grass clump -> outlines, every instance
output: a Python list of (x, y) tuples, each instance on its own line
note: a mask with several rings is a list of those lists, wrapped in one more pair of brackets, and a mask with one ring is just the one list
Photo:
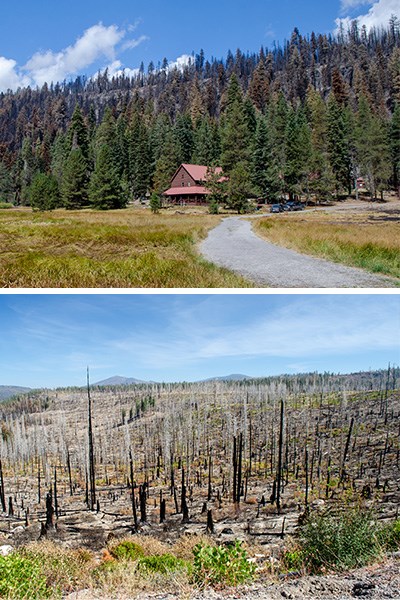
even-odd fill
[(169, 553), (159, 555), (145, 556), (139, 559), (138, 563), (138, 567), (141, 572), (166, 574), (173, 571), (182, 570), (188, 567), (188, 563), (185, 561)]
[(48, 598), (53, 595), (53, 590), (48, 586), (46, 577), (43, 572), (41, 563), (38, 558), (25, 556), (18, 552), (14, 552), (5, 557), (0, 556), (0, 597), (20, 599), (27, 598), (34, 600)]
[(241, 542), (237, 541), (234, 544), (226, 547), (222, 546), (211, 546), (199, 544), (193, 550), (194, 557), (192, 574), (194, 582), (201, 587), (226, 585), (233, 586), (246, 582), (252, 579), (255, 571), (255, 567), (254, 563), (250, 562), (246, 551), (242, 546)]
[(391, 525), (382, 527), (377, 521), (375, 515), (369, 511), (357, 509), (351, 509), (339, 514), (311, 514), (305, 524), (301, 527), (297, 546), (286, 551), (282, 559), (282, 566), (289, 570), (305, 570), (314, 573), (343, 570), (364, 566), (379, 558), (387, 551), (400, 547), (400, 520)]
[(362, 268), (372, 273), (383, 274), (400, 278), (400, 258), (399, 227), (398, 223), (377, 222), (370, 219), (368, 215), (361, 217), (357, 215), (346, 215), (346, 220), (338, 214), (328, 215), (309, 213), (303, 213), (301, 217), (293, 215), (284, 215), (288, 218), (267, 218), (255, 223), (256, 230), (268, 240), (288, 248), (350, 266)]

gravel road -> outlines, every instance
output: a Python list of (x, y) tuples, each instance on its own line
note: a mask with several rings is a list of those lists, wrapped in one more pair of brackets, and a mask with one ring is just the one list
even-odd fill
[(239, 217), (230, 217), (224, 219), (218, 226), (209, 232), (208, 236), (200, 245), (200, 252), (207, 260), (236, 272), (255, 283), (260, 287), (291, 288), (379, 288), (396, 287), (396, 281), (388, 277), (371, 274), (357, 268), (348, 267), (324, 260), (301, 254), (292, 250), (277, 246), (258, 237), (253, 231), (250, 222)]

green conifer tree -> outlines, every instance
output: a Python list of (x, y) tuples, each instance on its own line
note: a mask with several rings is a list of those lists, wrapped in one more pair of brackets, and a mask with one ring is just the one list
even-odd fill
[(98, 151), (94, 170), (91, 176), (89, 188), (89, 199), (90, 203), (94, 208), (102, 210), (117, 209), (124, 207), (126, 204), (126, 198), (123, 193), (122, 186), (112, 159), (112, 149), (104, 143)]
[(62, 184), (61, 189), (61, 193), (64, 207), (68, 209), (78, 209), (82, 208), (88, 204), (88, 179), (87, 162), (80, 148), (76, 148), (71, 150), (66, 160), (64, 167)]

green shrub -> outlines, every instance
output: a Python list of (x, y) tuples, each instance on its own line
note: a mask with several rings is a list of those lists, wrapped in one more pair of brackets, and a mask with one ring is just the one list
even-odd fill
[(287, 550), (284, 554), (282, 558), (282, 564), (285, 570), (292, 571), (301, 571), (304, 566), (304, 561), (305, 559), (304, 554), (301, 548), (295, 548), (291, 550)]
[(185, 568), (187, 565), (186, 561), (179, 559), (173, 555), (167, 553), (160, 555), (155, 555), (147, 556), (140, 558), (138, 565), (139, 569), (146, 572), (159, 573), (165, 574), (169, 572), (174, 571)]
[(43, 599), (51, 596), (52, 590), (47, 585), (46, 578), (41, 569), (41, 565), (39, 561), (21, 556), (17, 551), (5, 557), (0, 557), (0, 597), (11, 598)]
[(144, 550), (140, 545), (130, 541), (125, 540), (110, 549), (110, 553), (115, 559), (120, 560), (136, 560), (139, 558), (144, 556)]
[(300, 530), (300, 546), (306, 566), (313, 572), (318, 572), (324, 569), (346, 569), (364, 565), (376, 558), (382, 553), (382, 545), (379, 539), (379, 527), (371, 512), (354, 509), (338, 514), (311, 514), (305, 525)]
[(397, 551), (400, 547), (400, 518), (394, 522), (388, 525), (383, 526), (379, 532), (378, 537), (379, 541), (386, 550), (391, 551)]
[(201, 586), (214, 586), (223, 584), (234, 586), (252, 579), (255, 571), (255, 565), (249, 562), (246, 550), (242, 547), (241, 542), (236, 541), (235, 544), (227, 547), (219, 546), (215, 547), (198, 544), (193, 550), (194, 557), (193, 570), (193, 578), (196, 583)]

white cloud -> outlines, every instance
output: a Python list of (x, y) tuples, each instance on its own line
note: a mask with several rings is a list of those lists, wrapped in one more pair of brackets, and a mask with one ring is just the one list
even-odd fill
[[(19, 87), (30, 86), (40, 86), (46, 83), (57, 82), (77, 75), (98, 61), (105, 60), (110, 62), (110, 66), (115, 74), (122, 72), (122, 64), (117, 58), (118, 53), (135, 48), (149, 38), (144, 35), (134, 39), (129, 39), (122, 43), (125, 37), (136, 28), (138, 21), (134, 26), (129, 26), (125, 29), (121, 29), (116, 25), (105, 26), (99, 23), (89, 28), (78, 38), (74, 44), (58, 52), (51, 50), (37, 52), (22, 66), (18, 66), (15, 60), (0, 57), (0, 91), (15, 90)], [(126, 75), (135, 74), (135, 70), (125, 69)]]
[(105, 68), (107, 69), (109, 78), (116, 77), (123, 75), (128, 77), (132, 77), (136, 76), (139, 72), (138, 68), (133, 69), (124, 67), (123, 66), (120, 60), (115, 60)]
[[(399, 16), (399, 0), (376, 0), (366, 14), (361, 14), (354, 17), (346, 16), (340, 20), (340, 18), (336, 19), (336, 24), (339, 29), (340, 24), (342, 24), (345, 30), (350, 26), (352, 20), (357, 19), (357, 20), (361, 28), (364, 24), (368, 30), (373, 27), (387, 26), (390, 18), (393, 15)], [(342, 9), (351, 9), (364, 4), (371, 4), (371, 2), (366, 2), (359, 0), (342, 0)]]
[(168, 70), (172, 70), (176, 68), (181, 71), (184, 67), (189, 65), (192, 60), (192, 56), (187, 54), (183, 54), (174, 61), (173, 62), (169, 62), (168, 66)]
[(356, 8), (360, 6), (369, 4), (373, 4), (373, 0), (341, 0), (341, 10), (344, 11)]
[(4, 92), (10, 89), (15, 90), (19, 87), (23, 87), (29, 85), (30, 79), (25, 76), (20, 74), (17, 69), (17, 65), (16, 61), (12, 59), (8, 59), (0, 56), (0, 92)]
[[(394, 324), (379, 306), (361, 306), (357, 303), (345, 302), (342, 306), (335, 301), (326, 300), (318, 307), (306, 300), (296, 302), (295, 308), (287, 306), (242, 324), (236, 323), (211, 323), (200, 316), (199, 309), (179, 312), (179, 319), (173, 318), (162, 334), (149, 338), (148, 334), (120, 337), (108, 340), (108, 346), (119, 352), (130, 353), (147, 366), (162, 364), (167, 367), (172, 367), (178, 362), (183, 365), (201, 360), (216, 360), (222, 357), (252, 357), (256, 356), (290, 358), (301, 361), (317, 356), (349, 354), (364, 351), (378, 351), (384, 349), (398, 350), (398, 319)], [(213, 307), (212, 300), (204, 303), (204, 311)], [(398, 309), (398, 302), (388, 300), (390, 305)]]
[(42, 85), (46, 82), (52, 82), (60, 81), (69, 76), (75, 75), (92, 64), (97, 60), (104, 57), (110, 60), (114, 59), (117, 44), (121, 41), (125, 34), (124, 30), (119, 30), (117, 26), (113, 25), (106, 27), (99, 23), (86, 30), (82, 36), (77, 40), (75, 44), (57, 53), (50, 50), (36, 53), (26, 64), (23, 69), (27, 71), (36, 84)]
[(136, 48), (138, 46), (145, 41), (146, 41), (150, 38), (149, 37), (145, 35), (143, 35), (138, 38), (129, 40), (128, 40), (123, 44), (122, 49), (123, 50), (127, 50)]

